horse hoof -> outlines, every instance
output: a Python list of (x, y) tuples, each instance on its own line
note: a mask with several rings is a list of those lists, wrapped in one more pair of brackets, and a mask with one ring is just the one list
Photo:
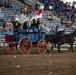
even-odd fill
[(47, 53), (49, 53), (51, 52), (47, 50)]
[(61, 51), (58, 52), (61, 53)]

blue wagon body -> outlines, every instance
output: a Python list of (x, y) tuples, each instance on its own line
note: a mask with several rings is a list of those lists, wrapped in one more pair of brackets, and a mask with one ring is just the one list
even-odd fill
[(17, 42), (23, 37), (25, 36), (29, 37), (32, 42), (33, 43), (37, 42), (41, 39), (44, 39), (45, 37), (45, 32), (19, 32)]
[[(29, 37), (32, 42), (35, 43), (33, 42), (38, 42), (40, 40), (45, 38), (45, 34), (47, 33), (43, 32), (29, 32), (23, 31), (19, 31), (17, 37), (16, 35), (17, 39), (14, 41), (18, 43), (21, 38), (25, 36)], [(13, 37), (11, 38), (15, 37), (13, 32), (1, 32), (1, 35), (5, 35), (4, 36), (8, 35), (12, 35)], [(14, 40), (10, 41), (10, 42), (14, 42), (12, 41)], [(7, 41), (6, 40), (6, 42), (7, 42)]]
[(47, 49), (47, 42), (44, 40), (46, 33), (41, 31), (41, 28), (39, 31), (38, 27), (35, 26), (33, 27), (28, 28), (33, 30), (34, 31), (30, 31), (28, 32), (24, 30), (20, 30), (17, 34), (16, 36), (15, 32), (3, 32), (0, 34), (5, 35), (5, 42), (9, 44), (8, 45), (9, 49), (5, 49), (5, 52), (8, 54), (13, 54), (15, 50), (16, 48), (17, 50), (18, 45), (21, 50), (20, 52), (23, 54), (23, 53), (28, 54), (31, 52), (33, 45), (33, 44), (37, 44), (36, 45), (38, 49), (38, 52), (41, 53), (45, 53)]

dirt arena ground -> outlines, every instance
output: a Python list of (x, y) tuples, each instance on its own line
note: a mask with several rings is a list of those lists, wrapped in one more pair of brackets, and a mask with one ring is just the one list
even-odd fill
[(5, 55), (1, 49), (0, 50), (0, 75), (76, 75), (76, 51), (73, 52), (73, 54), (70, 50), (66, 51), (62, 51), (62, 53), (58, 53), (60, 52), (53, 50), (51, 53), (47, 54), (49, 53), (44, 54), (40, 55), (42, 54), (38, 54), (38, 52), (36, 50), (30, 54), (28, 55), (23, 55), (19, 54), (13, 55)]

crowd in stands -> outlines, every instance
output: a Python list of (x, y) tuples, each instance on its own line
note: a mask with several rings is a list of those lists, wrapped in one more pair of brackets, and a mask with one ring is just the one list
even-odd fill
[(6, 8), (12, 8), (12, 6), (9, 0), (7, 0), (3, 2), (0, 2), (0, 7), (4, 6)]
[[(49, 2), (45, 3), (44, 2), (45, 0), (38, 0), (40, 1), (44, 3), (44, 4), (48, 6), (52, 5), (53, 7), (54, 15), (60, 18), (61, 18), (61, 22), (62, 24), (66, 24), (66, 26), (72, 26), (71, 25), (71, 22), (74, 22), (75, 20), (76, 9), (74, 5), (76, 5), (76, 2), (73, 2), (72, 7), (69, 2), (64, 3), (64, 1), (62, 0), (47, 0)], [(70, 23), (69, 25), (67, 25), (67, 22)], [(66, 19), (66, 20), (65, 21), (65, 19)]]
[[(26, 13), (34, 12), (35, 10), (35, 9), (31, 7), (26, 7), (24, 4), (24, 6), (20, 8), (20, 12), (25, 14)], [(6, 8), (13, 8), (12, 4), (11, 3), (9, 0), (5, 0), (4, 2), (0, 2), (0, 7), (4, 6)]]
[(12, 8), (12, 6), (10, 2), (9, 1), (9, 0), (5, 1), (4, 4), (5, 8)]
[(25, 7), (21, 7), (20, 12), (25, 14), (28, 13), (35, 12), (35, 9), (31, 7), (29, 7), (23, 6)]
[[(61, 25), (65, 25), (64, 24), (68, 27), (70, 27), (74, 21), (75, 23), (76, 21), (76, 7), (75, 9), (74, 5), (70, 6), (69, 3), (66, 2), (65, 4), (62, 0), (49, 0), (50, 2), (46, 5), (53, 5), (54, 14), (52, 11), (48, 13), (48, 17), (47, 17), (49, 21), (53, 21), (53, 14), (58, 17), (61, 18)], [(3, 30), (6, 31), (13, 31), (13, 25), (15, 28), (14, 24), (10, 19), (10, 17), (7, 23), (6, 21), (6, 26), (3, 27)], [(20, 13), (24, 13), (26, 16), (26, 12), (27, 13), (35, 12), (35, 9), (31, 7), (29, 7), (23, 6), (25, 7), (21, 7), (20, 12)], [(40, 26), (42, 24), (40, 18), (36, 20), (34, 18), (30, 23), (31, 26)], [(29, 25), (29, 21), (25, 21), (22, 26), (24, 27), (21, 27), (25, 30), (28, 30), (28, 25), (29, 27), (28, 23)], [(6, 8), (8, 8), (12, 7), (10, 2), (8, 1), (10, 0), (4, 2), (5, 9)], [(51, 31), (52, 29), (52, 32), (56, 31), (56, 29), (53, 25)], [(44, 28), (45, 31), (46, 29), (48, 31), (49, 30), (45, 24), (43, 28)], [(2, 27), (0, 27), (0, 30), (2, 30)], [(0, 4), (2, 7), (1, 3)]]

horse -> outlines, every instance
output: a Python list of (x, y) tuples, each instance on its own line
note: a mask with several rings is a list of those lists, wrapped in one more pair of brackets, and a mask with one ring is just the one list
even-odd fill
[(60, 54), (61, 50), (60, 52), (60, 46), (66, 43), (68, 43), (70, 45), (70, 49), (73, 53), (73, 44), (75, 40), (76, 33), (76, 29), (74, 29), (74, 31), (68, 34), (65, 34), (63, 31), (63, 33), (59, 35), (55, 34), (46, 34), (45, 37), (46, 42), (49, 43), (47, 42), (53, 43), (50, 51), (52, 50), (55, 45), (55, 48), (57, 44), (58, 46), (58, 50)]

